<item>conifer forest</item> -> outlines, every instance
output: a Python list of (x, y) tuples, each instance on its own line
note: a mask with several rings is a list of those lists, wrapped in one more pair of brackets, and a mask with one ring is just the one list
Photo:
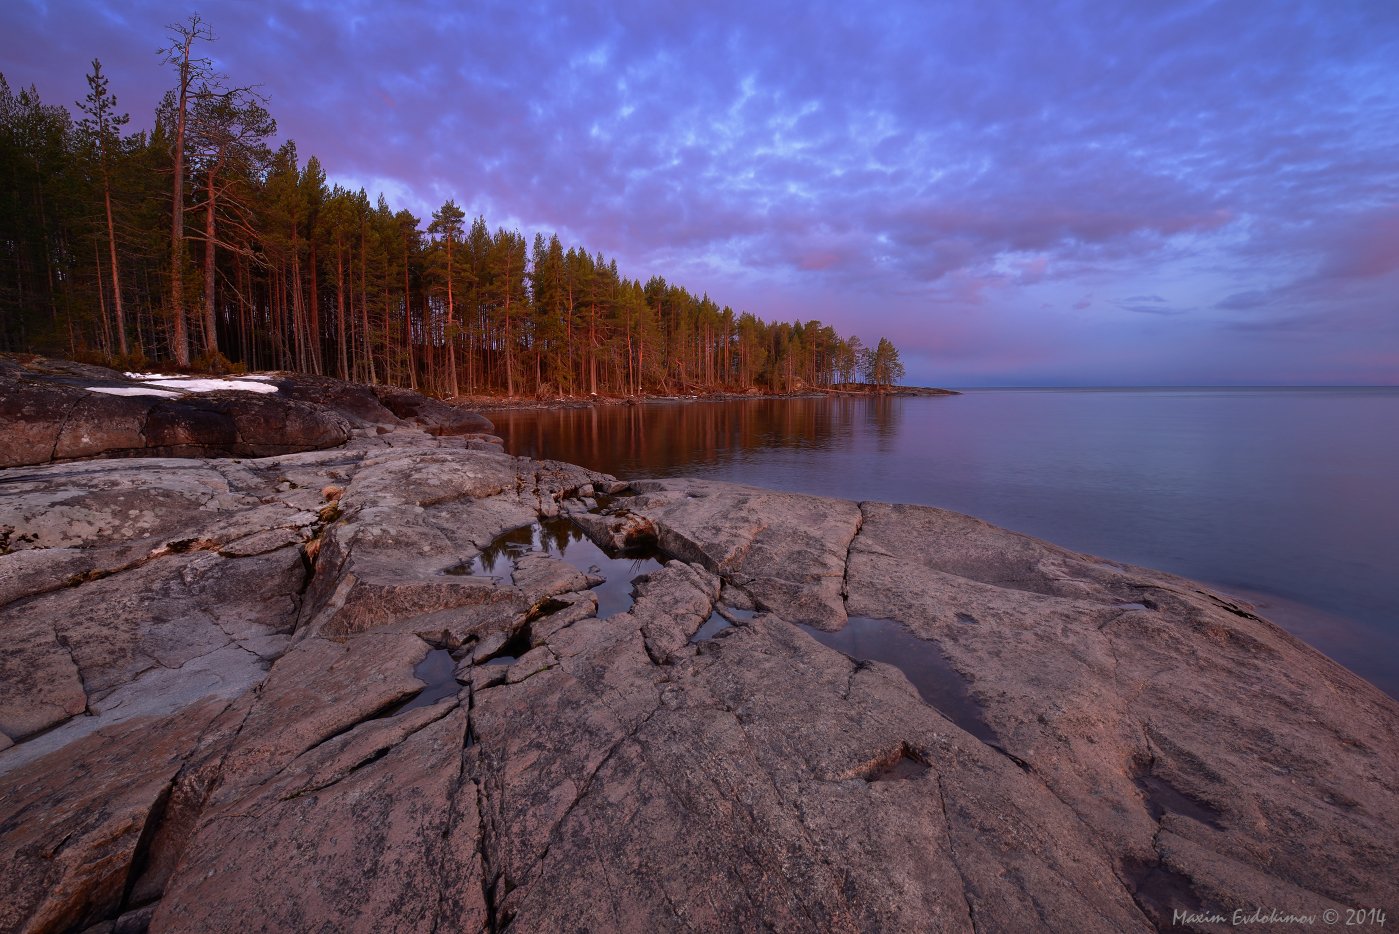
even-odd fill
[(258, 89), (216, 72), (206, 51), (213, 34), (197, 16), (171, 29), (160, 59), (170, 82), (149, 129), (127, 132), (129, 118), (99, 60), (92, 61), (86, 98), (69, 106), (42, 102), (35, 88), (15, 90), (0, 78), (0, 350), (59, 354), (129, 369), (156, 366), (214, 371), (279, 369), (404, 386), (439, 395), (573, 396), (756, 390), (786, 392), (865, 380), (887, 386), (903, 375), (896, 348), (885, 339), (870, 349), (819, 321), (771, 322), (655, 275), (644, 282), (622, 275), (615, 260), (552, 236), (491, 227), (450, 200), (424, 219), (360, 190), (327, 183), (326, 169), (314, 155), (303, 158), (292, 140), (276, 144), (277, 124)]

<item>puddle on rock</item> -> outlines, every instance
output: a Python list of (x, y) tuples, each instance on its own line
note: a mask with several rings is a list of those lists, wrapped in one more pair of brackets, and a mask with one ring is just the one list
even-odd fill
[(413, 709), (429, 706), (447, 697), (456, 696), (460, 687), (455, 679), (456, 662), (446, 649), (432, 649), (414, 668), (413, 675), (426, 685), (423, 690), (394, 710), (391, 715), (399, 715)]
[(497, 537), (474, 558), (446, 570), (447, 574), (489, 577), (503, 583), (514, 584), (513, 573), (517, 559), (531, 552), (538, 552), (547, 550), (542, 542), (544, 530), (541, 524), (537, 522), (532, 524), (508, 530)]
[(751, 622), (757, 615), (759, 611), (737, 608), (724, 603), (718, 603), (707, 620), (689, 641), (693, 644), (711, 640), (720, 632), (731, 627), (737, 622)]
[(828, 632), (800, 623), (802, 629), (818, 641), (858, 661), (876, 661), (893, 665), (903, 673), (925, 701), (958, 726), (983, 742), (1001, 751), (996, 734), (983, 719), (980, 708), (968, 690), (966, 680), (952, 667), (935, 642), (920, 638), (896, 620), (861, 617), (850, 617), (845, 627), (836, 632)]
[(1145, 797), (1148, 810), (1154, 820), (1159, 822), (1167, 812), (1190, 818), (1217, 830), (1224, 829), (1219, 821), (1220, 812), (1212, 806), (1186, 794), (1159, 775), (1148, 773), (1137, 777), (1136, 782)]
[(733, 625), (729, 620), (716, 609), (710, 615), (708, 619), (689, 640), (691, 644), (694, 644), (711, 640), (722, 630), (729, 628)]
[(505, 532), (493, 541), (476, 557), (446, 570), (447, 574), (467, 574), (490, 577), (504, 583), (513, 584), (513, 572), (518, 559), (529, 553), (544, 553), (563, 561), (581, 572), (604, 578), (604, 582), (591, 588), (598, 598), (597, 618), (606, 618), (629, 609), (632, 604), (632, 582), (636, 577), (660, 569), (659, 552), (653, 547), (638, 547), (619, 552), (610, 553), (597, 545), (566, 517), (562, 516), (543, 520)]
[(1135, 902), (1160, 931), (1173, 926), (1171, 920), (1177, 912), (1206, 913), (1206, 906), (1196, 892), (1191, 878), (1164, 865), (1158, 860), (1150, 862), (1129, 859), (1123, 869)]

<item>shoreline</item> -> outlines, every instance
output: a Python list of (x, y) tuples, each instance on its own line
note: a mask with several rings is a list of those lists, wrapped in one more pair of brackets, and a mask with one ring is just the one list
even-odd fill
[(830, 398), (931, 397), (963, 395), (962, 391), (933, 387), (893, 387), (881, 390), (869, 389), (807, 389), (790, 392), (737, 391), (723, 390), (670, 394), (648, 393), (632, 396), (553, 396), (543, 399), (519, 396), (476, 395), (462, 394), (442, 401), (453, 406), (479, 411), (545, 409), (576, 409), (597, 407), (670, 403), (761, 401)]

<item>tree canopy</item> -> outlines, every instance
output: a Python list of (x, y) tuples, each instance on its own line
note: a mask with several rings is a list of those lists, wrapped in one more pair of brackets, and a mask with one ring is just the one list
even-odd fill
[(905, 375), (905, 369), (900, 360), (898, 351), (887, 338), (881, 337), (874, 349), (861, 351), (861, 369), (866, 382), (881, 388), (887, 388), (901, 381)]
[(530, 243), (518, 230), (495, 229), (448, 198), (424, 230), (418, 217), (366, 192), (328, 186), (324, 169), (314, 155), (302, 162), (292, 141), (270, 149), (276, 123), (257, 91), (216, 73), (198, 51), (214, 37), (201, 20), (172, 27), (170, 47), (162, 51), (175, 83), (157, 107), (154, 129), (131, 133), (96, 59), (78, 123), (64, 106), (44, 105), (33, 87), (16, 92), (0, 77), (0, 350), (64, 353), (129, 367), (164, 360), (180, 366), (292, 370), (408, 386), (435, 393), (620, 394), (754, 388), (787, 391), (864, 379), (887, 386), (904, 376), (895, 348), (883, 338), (872, 352), (820, 321), (768, 322), (655, 275), (644, 283), (621, 274), (615, 260), (540, 232)]

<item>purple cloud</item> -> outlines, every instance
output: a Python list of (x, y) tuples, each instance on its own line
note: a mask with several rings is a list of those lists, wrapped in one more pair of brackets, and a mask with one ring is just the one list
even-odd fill
[[(1250, 373), (1262, 381), (1398, 382), (1395, 282), (1399, 272), (1399, 8), (1392, 4), (1217, 4), (1152, 8), (1070, 0), (1021, 5), (876, 2), (817, 9), (807, 4), (481, 3), (304, 2), (276, 7), (212, 0), (202, 10), (221, 38), (208, 50), (236, 80), (262, 82), (282, 132), (322, 159), (332, 180), (379, 191), (423, 217), (449, 196), (495, 223), (548, 231), (616, 257), (626, 275), (660, 274), (767, 317), (822, 317), (871, 341), (886, 331), (904, 346), (914, 381), (973, 383), (1035, 377), (1050, 382), (1215, 382)], [(80, 0), (29, 1), (0, 8), (0, 53), (11, 85), (36, 84), (48, 103), (80, 99), (89, 58), (100, 56), (124, 107), (143, 123), (170, 79), (152, 53), (180, 11), (152, 0), (115, 7)]]

